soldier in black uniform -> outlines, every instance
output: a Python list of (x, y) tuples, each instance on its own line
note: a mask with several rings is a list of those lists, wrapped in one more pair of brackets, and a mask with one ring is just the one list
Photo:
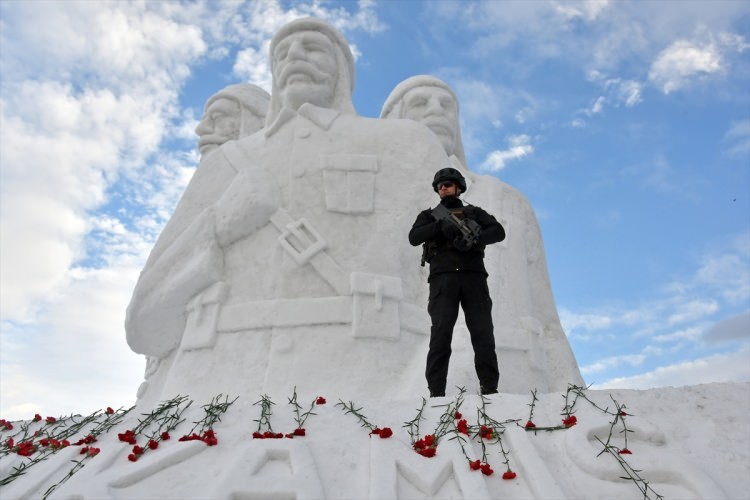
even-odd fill
[(432, 186), (441, 198), (440, 203), (459, 219), (468, 219), (477, 223), (479, 236), (476, 244), (468, 244), (457, 224), (449, 220), (437, 220), (430, 209), (420, 212), (409, 234), (409, 241), (413, 246), (424, 245), (425, 260), (430, 264), (429, 282), (430, 288), (428, 308), (432, 323), (429, 349), (426, 366), (426, 377), (431, 397), (443, 397), (445, 393), (453, 330), (458, 314), (459, 303), (463, 309), (474, 352), (475, 369), (480, 382), (481, 394), (496, 394), (499, 376), (491, 313), (492, 305), (487, 284), (487, 274), (484, 264), (484, 250), (486, 245), (502, 241), (505, 237), (505, 230), (495, 218), (479, 207), (464, 204), (458, 197), (467, 189), (465, 179), (459, 171), (453, 168), (443, 168), (435, 174)]

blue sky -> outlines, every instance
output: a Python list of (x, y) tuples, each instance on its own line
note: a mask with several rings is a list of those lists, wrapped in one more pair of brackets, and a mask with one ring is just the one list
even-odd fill
[(272, 34), (287, 21), (307, 14), (323, 17), (342, 30), (356, 53), (355, 107), (362, 116), (376, 117), (391, 88), (407, 77), (423, 73), (436, 75), (452, 85), (460, 99), (463, 142), (472, 171), (494, 174), (527, 195), (542, 227), (551, 281), (561, 318), (586, 382), (598, 387), (642, 388), (750, 379), (750, 4), (745, 1), (673, 1), (316, 2), (27, 2), (3, 0), (0, 4), (0, 284), (0, 412), (4, 419), (75, 412), (132, 403), (146, 363), (127, 348), (123, 327), (125, 308), (144, 260), (199, 161), (194, 130), (207, 97), (230, 83), (249, 81), (270, 89), (266, 50)]

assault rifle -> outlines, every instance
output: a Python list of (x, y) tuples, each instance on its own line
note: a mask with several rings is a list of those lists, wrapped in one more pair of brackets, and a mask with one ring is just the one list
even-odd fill
[[(446, 220), (455, 225), (461, 232), (461, 237), (455, 239), (461, 241), (460, 245), (465, 249), (470, 249), (479, 244), (479, 239), (481, 232), (481, 226), (471, 219), (461, 219), (455, 215), (446, 207), (442, 204), (438, 204), (431, 212), (431, 215), (438, 221)], [(423, 249), (422, 266), (431, 258), (426, 244)]]

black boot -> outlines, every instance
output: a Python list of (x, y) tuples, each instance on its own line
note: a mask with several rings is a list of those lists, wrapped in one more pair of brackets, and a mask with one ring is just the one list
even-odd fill
[(430, 389), (430, 398), (443, 397), (445, 396), (445, 392), (443, 389), (442, 391), (434, 390)]
[(480, 386), (480, 391), (481, 395), (486, 395), (497, 394), (498, 392), (497, 388), (491, 388), (483, 386)]

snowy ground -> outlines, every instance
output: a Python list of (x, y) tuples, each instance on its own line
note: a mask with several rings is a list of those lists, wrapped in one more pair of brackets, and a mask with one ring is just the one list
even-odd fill
[[(531, 420), (539, 428), (556, 426), (557, 430), (532, 432), (524, 429), (530, 415), (532, 395), (496, 394), (485, 399), (467, 392), (461, 400), (458, 389), (444, 398), (428, 400), (418, 420), (422, 397), (406, 401), (342, 401), (374, 426), (391, 428), (393, 435), (384, 439), (362, 426), (363, 421), (340, 404), (336, 394), (298, 394), (299, 418), (304, 418), (305, 435), (278, 439), (254, 439), (253, 432), (269, 430), (257, 422), (270, 423), (274, 432), (291, 433), (297, 428), (295, 408), (289, 401), (295, 393), (269, 395), (265, 406), (271, 408), (269, 416), (260, 398), (238, 397), (213, 426), (218, 443), (211, 447), (201, 440), (181, 442), (177, 438), (196, 431), (194, 423), (205, 419), (207, 402), (196, 401), (186, 408), (189, 399), (164, 411), (135, 437), (139, 446), (147, 448), (148, 437), (156, 437), (169, 428), (170, 439), (130, 461), (133, 445), (119, 441), (117, 436), (147, 420), (150, 410), (102, 412), (78, 430), (74, 424), (84, 417), (17, 422), (0, 434), (0, 494), (3, 499), (41, 498), (50, 487), (59, 484), (49, 498), (229, 498), (234, 499), (381, 498), (631, 498), (658, 498), (750, 498), (750, 382), (646, 390), (583, 391), (567, 393), (570, 412), (565, 412), (566, 394), (538, 395)], [(419, 421), (418, 438), (437, 434), (439, 438), (434, 458), (417, 454), (407, 423)], [(477, 437), (481, 424), (502, 432), (501, 439)], [(92, 443), (73, 444), (94, 431), (112, 425)], [(32, 441), (35, 449), (28, 458), (16, 453), (22, 441)], [(470, 462), (479, 459), (494, 471), (489, 475), (470, 467)], [(44, 439), (68, 440), (71, 445), (54, 450)], [(576, 417), (576, 424), (565, 428), (562, 421), (569, 414)], [(465, 419), (471, 436), (457, 432)], [(15, 468), (26, 465), (26, 473), (14, 479)], [(65, 483), (60, 482), (75, 468), (79, 469)], [(502, 477), (509, 470), (516, 474), (511, 480)], [(313, 405), (319, 395), (327, 401)], [(625, 447), (633, 454), (619, 454)], [(88, 445), (90, 454), (80, 453)]]

